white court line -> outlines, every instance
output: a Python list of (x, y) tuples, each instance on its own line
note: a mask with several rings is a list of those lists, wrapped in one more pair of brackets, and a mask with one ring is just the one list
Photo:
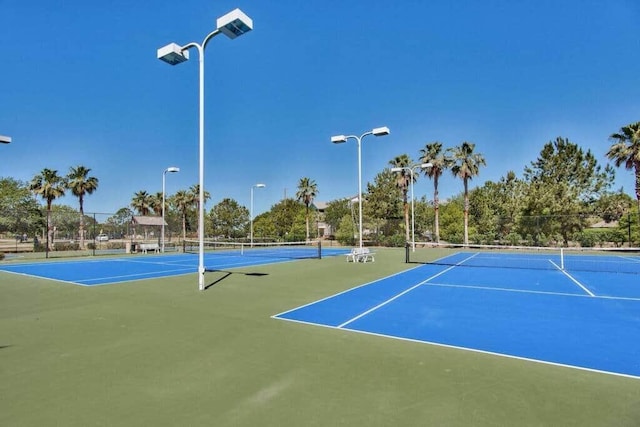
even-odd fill
[(351, 319), (350, 319), (336, 327), (341, 328), (351, 323), (384, 306), (415, 289), (422, 285), (439, 276), (451, 270), (457, 266), (470, 259), (478, 255), (477, 253), (467, 258), (466, 258), (455, 265), (451, 266), (440, 272), (422, 281), (400, 293), (389, 299), (379, 304)]
[(564, 274), (571, 280), (586, 292), (589, 296), (594, 297), (595, 297), (595, 294), (594, 294), (576, 279), (568, 273), (563, 269), (561, 268), (555, 263), (551, 260), (548, 261), (553, 265), (560, 271)]
[(446, 287), (452, 288), (475, 289), (502, 292), (508, 292), (530, 294), (538, 294), (564, 297), (587, 298), (591, 298), (609, 300), (640, 301), (640, 298), (630, 297), (609, 296), (603, 295), (602, 296), (596, 295), (590, 296), (592, 295), (577, 294), (561, 292), (541, 291), (522, 289), (505, 288), (485, 286), (461, 285), (454, 284), (436, 283), (431, 282), (429, 286)]
[(285, 320), (291, 322), (334, 329), (379, 337), (387, 338), (404, 341), (431, 345), (465, 351), (496, 356), (548, 365), (585, 371), (634, 379), (639, 380), (640, 376), (596, 369), (536, 359), (495, 352), (467, 347), (422, 340), (366, 331), (355, 329), (343, 328), (327, 325), (296, 320), (295, 319), (279, 318), (281, 320)]

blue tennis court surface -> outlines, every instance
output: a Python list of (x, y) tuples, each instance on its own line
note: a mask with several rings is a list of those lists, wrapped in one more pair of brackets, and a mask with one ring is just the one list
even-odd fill
[[(491, 267), (468, 267), (461, 264), (452, 266), (428, 264), (379, 280), (274, 316), (275, 318), (401, 339), (428, 343), (631, 377), (640, 379), (640, 278), (637, 274), (587, 271), (571, 272), (558, 269), (522, 269)], [(637, 264), (638, 258), (627, 260)]]
[[(105, 258), (99, 259), (30, 263), (7, 265), (0, 266), (0, 270), (13, 273), (61, 281), (84, 286), (91, 286), (188, 274), (197, 272), (198, 260), (198, 254), (181, 253), (172, 255), (129, 255), (118, 258)], [(309, 253), (293, 254), (289, 251), (281, 254), (276, 251), (267, 254), (253, 255), (236, 251), (221, 251), (215, 254), (205, 253), (205, 270), (219, 270), (285, 262), (289, 262), (298, 258), (314, 258), (316, 249), (312, 249)], [(349, 252), (343, 249), (335, 248), (322, 248), (323, 256), (332, 256), (339, 255)]]

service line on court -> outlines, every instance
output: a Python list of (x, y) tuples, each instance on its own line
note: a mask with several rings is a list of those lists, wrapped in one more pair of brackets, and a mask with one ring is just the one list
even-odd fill
[(559, 267), (556, 263), (551, 260), (548, 261), (553, 265), (560, 271), (564, 274), (572, 281), (585, 291), (589, 296), (593, 297), (597, 296), (594, 294), (581, 283), (563, 269)]
[(337, 326), (338, 329), (342, 328), (359, 319), (367, 315), (388, 304), (406, 294), (428, 282), (436, 278), (460, 265), (466, 261), (478, 255), (477, 253), (459, 262), (455, 265), (451, 266), (440, 272), (422, 281), (400, 293), (389, 299), (356, 316)]

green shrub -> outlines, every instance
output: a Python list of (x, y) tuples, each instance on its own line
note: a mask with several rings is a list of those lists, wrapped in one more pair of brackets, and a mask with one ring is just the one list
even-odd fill
[(380, 245), (387, 247), (404, 247), (406, 244), (406, 238), (404, 234), (396, 234), (392, 236), (382, 236), (380, 240)]
[(0, 260), (2, 260), (6, 257), (5, 256), (4, 252), (0, 252)]
[(506, 239), (509, 245), (515, 246), (521, 244), (522, 237), (518, 233), (511, 231), (506, 237)]
[(596, 244), (596, 237), (594, 233), (590, 232), (587, 230), (585, 230), (577, 236), (576, 240), (578, 241), (581, 247), (594, 247)]
[(76, 251), (80, 249), (79, 244), (75, 242), (55, 242), (53, 248), (56, 251)]

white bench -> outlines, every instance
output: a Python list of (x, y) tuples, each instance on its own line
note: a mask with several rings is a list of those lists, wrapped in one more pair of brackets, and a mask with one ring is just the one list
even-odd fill
[(346, 255), (347, 262), (365, 262), (369, 261), (374, 262), (375, 260), (375, 253), (371, 252), (369, 248), (363, 247), (365, 248), (353, 248), (350, 253)]
[(159, 247), (158, 243), (141, 243), (139, 246), (140, 251), (145, 254), (149, 251), (154, 251), (155, 253), (159, 253)]

